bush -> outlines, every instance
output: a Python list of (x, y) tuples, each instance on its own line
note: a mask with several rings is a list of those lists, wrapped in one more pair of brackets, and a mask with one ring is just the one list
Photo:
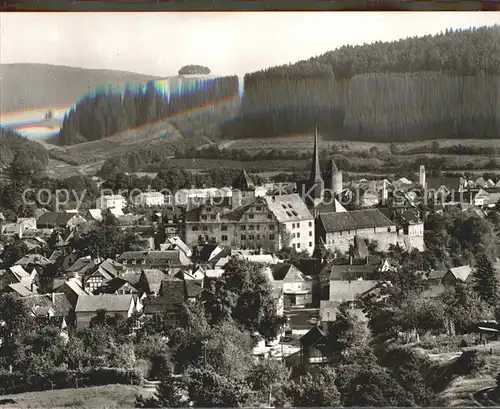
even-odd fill
[(18, 373), (0, 372), (0, 395), (14, 393), (18, 393), (56, 389), (70, 388), (78, 385), (85, 386), (97, 386), (111, 384), (124, 384), (141, 385), (144, 378), (141, 372), (137, 370), (126, 370), (119, 368), (98, 368), (83, 371), (63, 370), (55, 370), (42, 379), (36, 378), (27, 378), (24, 374)]
[(458, 374), (463, 375), (474, 375), (479, 373), (486, 365), (485, 355), (476, 350), (464, 351), (456, 363), (457, 369)]

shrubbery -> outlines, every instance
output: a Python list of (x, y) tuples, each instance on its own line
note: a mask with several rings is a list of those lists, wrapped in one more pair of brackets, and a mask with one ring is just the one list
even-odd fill
[(126, 370), (118, 368), (97, 368), (80, 371), (58, 369), (42, 377), (29, 377), (24, 374), (16, 372), (11, 373), (4, 371), (0, 373), (0, 394), (19, 393), (52, 389), (59, 389), (83, 386), (85, 387), (112, 384), (122, 384), (141, 385), (144, 379), (142, 373), (137, 370)]

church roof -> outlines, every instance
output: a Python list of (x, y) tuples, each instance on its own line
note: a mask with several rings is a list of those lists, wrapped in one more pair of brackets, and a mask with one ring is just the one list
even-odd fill
[(329, 164), (329, 170), (330, 174), (335, 174), (339, 172), (338, 168), (333, 158), (332, 158)]
[(245, 169), (243, 169), (239, 176), (233, 180), (232, 184), (232, 188), (235, 189), (246, 191), (247, 190), (255, 190), (255, 186), (252, 180), (248, 174), (246, 173)]

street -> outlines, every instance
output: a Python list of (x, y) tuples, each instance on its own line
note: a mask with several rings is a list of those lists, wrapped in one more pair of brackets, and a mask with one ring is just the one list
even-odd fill
[(310, 318), (319, 316), (319, 309), (311, 308), (305, 309), (301, 309), (293, 308), (285, 311), (285, 316), (290, 318), (287, 324), (294, 330), (302, 330), (309, 329), (313, 327), (313, 325), (309, 324), (308, 321)]

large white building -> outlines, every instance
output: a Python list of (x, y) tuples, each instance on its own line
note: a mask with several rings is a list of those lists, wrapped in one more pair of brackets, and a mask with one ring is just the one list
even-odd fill
[(100, 197), (99, 197), (96, 202), (96, 208), (103, 210), (105, 210), (111, 208), (116, 208), (123, 209), (127, 204), (127, 200), (121, 195), (104, 195)]
[(165, 197), (162, 193), (158, 192), (151, 191), (149, 192), (142, 192), (134, 198), (134, 201), (137, 206), (163, 206), (165, 203)]

